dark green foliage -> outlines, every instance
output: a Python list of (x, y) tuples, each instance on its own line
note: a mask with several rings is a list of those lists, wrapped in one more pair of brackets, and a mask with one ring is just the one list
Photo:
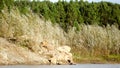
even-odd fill
[(14, 4), (14, 0), (0, 0), (0, 13), (2, 9), (7, 6), (9, 12), (10, 10)]
[(79, 0), (70, 0), (70, 2), (67, 2), (63, 0), (64, 1), (59, 0), (59, 1), (55, 3), (51, 2), (48, 0), (41, 1), (37, 0), (30, 1), (28, 0), (0, 0), (0, 12), (6, 5), (9, 10), (9, 12), (12, 7), (17, 7), (20, 11), (21, 13), (25, 14), (29, 12), (30, 10), (35, 13), (37, 13), (41, 18), (41, 14), (46, 20), (50, 20), (54, 23), (58, 23), (65, 31), (67, 31), (69, 27), (76, 27), (78, 31), (78, 25), (83, 23), (88, 24), (97, 24), (101, 26), (106, 26), (107, 24), (114, 25), (112, 24), (117, 24), (120, 28), (120, 5), (118, 4), (114, 4), (109, 2), (105, 2), (93, 3), (95, 2), (90, 3), (86, 1), (84, 2), (83, 0), (77, 1)]

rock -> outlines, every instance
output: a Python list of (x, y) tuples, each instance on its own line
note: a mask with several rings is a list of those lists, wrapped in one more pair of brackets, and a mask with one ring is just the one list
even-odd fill
[(69, 53), (71, 49), (69, 46), (61, 46), (57, 48), (58, 51), (63, 52)]
[(7, 40), (3, 38), (0, 38), (0, 64), (59, 64), (57, 65), (64, 64), (73, 64), (73, 60), (72, 55), (70, 52), (71, 48), (68, 46), (56, 46), (56, 47), (52, 45), (47, 42), (41, 42), (40, 46), (39, 44), (32, 44), (36, 42), (31, 42), (31, 45), (30, 45), (33, 50), (34, 48), (34, 51), (32, 51), (29, 49), (25, 47), (15, 45), (14, 43), (11, 43)]
[[(68, 46), (60, 46), (56, 48), (56, 52), (55, 50), (51, 53), (52, 57), (49, 58), (50, 62), (50, 64), (73, 64), (73, 60), (72, 55), (70, 52), (71, 48)], [(48, 53), (49, 53), (49, 52), (48, 51)]]
[(45, 48), (49, 51), (54, 50), (56, 48), (52, 45), (48, 44), (48, 42), (44, 41), (45, 42), (41, 42), (40, 46)]

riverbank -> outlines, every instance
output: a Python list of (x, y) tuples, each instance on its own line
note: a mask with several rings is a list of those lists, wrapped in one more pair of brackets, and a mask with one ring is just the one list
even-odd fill
[(83, 56), (78, 56), (78, 57), (74, 55), (74, 57), (73, 57), (75, 62), (81, 64), (120, 64), (119, 57), (119, 56), (108, 57), (110, 56), (106, 57), (101, 56), (103, 57), (98, 56), (98, 57), (91, 56), (87, 56), (81, 57)]
[(2, 38), (0, 38), (0, 65), (6, 65), (21, 64), (47, 64), (47, 59), (43, 58), (45, 57), (40, 57), (43, 55), (38, 55), (37, 53), (33, 52), (32, 53), (29, 49), (21, 47), (22, 46), (16, 46), (15, 44), (9, 43), (6, 39)]
[[(75, 27), (70, 27), (68, 30), (68, 32), (66, 32), (57, 24), (53, 24), (49, 21), (46, 21), (42, 19), (36, 14), (30, 11), (29, 13), (25, 15), (20, 13), (18, 9), (17, 8), (11, 9), (10, 13), (8, 10), (8, 8), (5, 8), (1, 11), (0, 16), (0, 64), (50, 64), (50, 63), (52, 59), (52, 63), (55, 64), (60, 64), (55, 61), (60, 61), (61, 64), (69, 64), (67, 63), (71, 61), (65, 62), (69, 59), (68, 58), (72, 61), (72, 59), (76, 62), (79, 63), (113, 63), (119, 63), (120, 59), (120, 31), (116, 25), (107, 25), (106, 27), (102, 27), (97, 25), (88, 25), (82, 24), (78, 26), (80, 30), (78, 32)], [(62, 48), (62, 52), (60, 53), (61, 49), (60, 51), (59, 47), (63, 47), (61, 46), (68, 46), (64, 48)], [(46, 46), (42, 43), (40, 43), (45, 41), (45, 43), (46, 41), (48, 46)], [(65, 59), (61, 59), (62, 56), (62, 58), (64, 57)], [(49, 59), (52, 57), (52, 58), (50, 61)], [(54, 54), (54, 58), (53, 58), (53, 54)], [(64, 50), (65, 48), (65, 52)]]
[[(38, 50), (36, 52), (35, 49), (31, 47), (31, 48), (24, 47), (18, 46), (12, 43), (11, 43), (7, 40), (3, 38), (0, 38), (0, 65), (7, 65), (22, 64), (39, 64), (44, 65), (42, 64), (46, 65), (44, 64), (48, 65), (49, 63), (49, 65), (53, 64), (51, 65), (62, 64), (73, 64), (73, 60), (72, 55), (70, 52), (71, 48), (70, 50), (70, 47), (66, 46), (60, 46), (54, 47), (50, 45), (45, 42), (42, 42), (42, 44), (36, 45), (34, 45), (35, 48), (36, 46)], [(53, 49), (50, 48), (53, 47)]]

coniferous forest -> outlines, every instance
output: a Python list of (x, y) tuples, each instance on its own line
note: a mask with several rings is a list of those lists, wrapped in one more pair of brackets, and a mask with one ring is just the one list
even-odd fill
[(53, 24), (55, 23), (59, 23), (62, 28), (63, 28), (66, 32), (69, 27), (75, 27), (79, 30), (80, 29), (76, 26), (79, 24), (91, 24), (89, 25), (96, 24), (101, 26), (105, 26), (109, 24), (110, 25), (118, 25), (120, 28), (120, 5), (118, 4), (116, 4), (108, 2), (103, 2), (105, 1), (96, 3), (94, 2), (90, 3), (86, 1), (80, 0), (81, 1), (75, 0), (76, 1), (70, 0), (70, 2), (65, 1), (63, 0), (64, 1), (59, 0), (59, 1), (54, 3), (49, 1), (49, 0), (42, 1), (36, 0), (31, 1), (27, 0), (8, 0), (10, 1), (6, 0), (1, 0), (0, 3), (0, 10), (2, 10), (6, 5), (8, 8), (10, 12), (10, 9), (14, 7), (18, 7), (18, 8), (22, 14), (25, 14), (29, 12), (29, 10), (30, 10), (35, 13), (39, 15), (41, 17), (46, 19), (44, 20), (51, 20)]

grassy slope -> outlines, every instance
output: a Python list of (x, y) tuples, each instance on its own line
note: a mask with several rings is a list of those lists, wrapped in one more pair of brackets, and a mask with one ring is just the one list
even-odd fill
[(23, 15), (21, 14), (18, 9), (14, 8), (13, 10), (12, 8), (9, 14), (8, 9), (4, 8), (4, 9), (0, 15), (0, 37), (7, 39), (10, 42), (16, 45), (19, 45), (23, 47), (27, 47), (28, 49), (32, 49), (32, 51), (37, 52), (37, 50), (40, 50), (34, 45), (38, 45), (41, 41), (47, 41), (53, 45), (59, 46), (60, 45), (69, 45), (72, 49), (71, 53), (72, 51), (74, 58), (74, 60), (77, 62), (85, 62), (90, 63), (105, 62), (109, 61), (109, 62), (113, 61), (111, 62), (119, 63), (120, 61), (120, 31), (117, 27), (113, 25), (114, 26), (101, 27), (97, 25), (79, 25), (80, 29), (81, 30), (76, 32), (74, 27), (69, 29), (68, 33), (64, 32), (57, 24), (53, 25), (50, 22), (41, 20), (37, 15), (31, 12), (27, 13), (29, 14)]

